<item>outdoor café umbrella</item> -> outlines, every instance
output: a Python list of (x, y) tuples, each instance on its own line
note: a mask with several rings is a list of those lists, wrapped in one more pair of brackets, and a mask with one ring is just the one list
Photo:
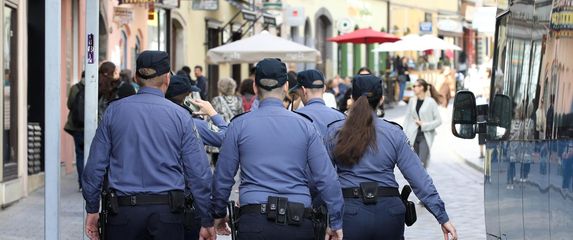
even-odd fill
[(402, 40), (395, 42), (382, 44), (373, 50), (373, 52), (385, 52), (408, 51), (423, 51), (435, 49), (436, 50), (452, 50), (459, 51), (463, 49), (453, 44), (447, 42), (437, 37), (432, 35), (428, 35), (420, 36), (414, 34), (403, 37), (402, 36)]
[[(376, 31), (369, 28), (365, 28), (363, 29), (359, 29), (352, 32), (334, 37), (327, 39), (331, 42), (342, 43), (365, 44), (382, 43), (391, 42), (395, 42), (400, 40), (400, 38), (394, 35), (387, 33)], [(366, 54), (366, 62), (368, 66), (368, 54)]]
[(209, 50), (207, 53), (207, 62), (210, 64), (231, 63), (229, 64), (251, 63), (255, 63), (265, 58), (278, 58), (285, 62), (304, 62), (321, 63), (320, 51), (273, 35), (266, 31), (264, 31), (251, 37), (232, 42)]

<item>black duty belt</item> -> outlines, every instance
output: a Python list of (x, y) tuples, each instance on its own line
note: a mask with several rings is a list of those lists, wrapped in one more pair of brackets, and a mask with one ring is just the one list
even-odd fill
[[(240, 214), (250, 214), (254, 213), (259, 214), (267, 214), (266, 204), (250, 204), (252, 205), (248, 205), (240, 207)], [(309, 219), (313, 219), (313, 210), (310, 208), (305, 208), (303, 217)]]
[(118, 196), (118, 205), (121, 206), (128, 206), (149, 205), (169, 205), (169, 196), (167, 195), (137, 195), (135, 196)]
[[(379, 187), (378, 189), (377, 196), (380, 197), (398, 197), (400, 196), (399, 191), (397, 188), (385, 187)], [(343, 197), (346, 198), (362, 198), (362, 193), (361, 188), (357, 187), (355, 188), (344, 188), (342, 189)]]

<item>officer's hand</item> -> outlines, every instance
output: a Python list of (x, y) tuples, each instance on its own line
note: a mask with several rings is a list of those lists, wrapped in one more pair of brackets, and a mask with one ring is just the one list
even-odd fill
[(201, 100), (202, 99), (192, 99), (192, 104), (200, 108), (200, 112), (208, 115), (212, 117), (213, 116), (217, 114), (216, 110), (213, 107), (210, 102)]
[[(456, 240), (458, 239), (458, 236), (455, 228), (453, 224), (449, 221), (446, 223), (442, 224), (442, 226), (441, 227), (444, 234), (444, 240), (449, 240), (447, 239)], [(449, 238), (449, 235), (451, 235), (451, 238)]]
[(329, 228), (327, 228), (325, 238), (325, 240), (342, 240), (343, 238), (343, 233), (342, 229), (341, 229), (334, 231)]
[(88, 213), (86, 219), (86, 224), (85, 228), (86, 234), (91, 240), (99, 240), (99, 231), (98, 227), (99, 223), (99, 213)]
[(215, 231), (214, 227), (204, 228), (206, 227), (201, 227), (199, 236), (199, 240), (216, 240), (217, 235)]
[(231, 231), (227, 224), (227, 219), (225, 218), (221, 218), (219, 219), (215, 219), (215, 227), (217, 234), (224, 235), (230, 235), (231, 233)]

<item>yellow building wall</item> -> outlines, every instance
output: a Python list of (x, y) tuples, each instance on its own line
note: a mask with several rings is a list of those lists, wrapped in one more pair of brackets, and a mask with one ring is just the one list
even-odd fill
[(391, 0), (391, 6), (400, 6), (419, 9), (429, 12), (430, 11), (438, 11), (455, 13), (458, 12), (459, 8), (458, 4), (458, 0), (420, 0), (416, 1), (408, 0)]
[[(221, 27), (232, 19), (232, 18), (239, 10), (225, 1), (219, 1), (219, 9), (216, 11), (209, 11), (193, 10), (191, 6), (192, 2), (190, 1), (181, 1), (181, 5), (178, 11), (186, 22), (186, 26), (184, 26), (186, 47), (186, 54), (185, 61), (188, 66), (192, 67), (196, 65), (200, 65), (204, 67), (204, 73), (207, 65), (206, 61), (207, 45), (206, 46), (207, 40), (206, 36), (207, 32), (206, 25), (206, 20), (212, 20), (220, 23)], [(219, 77), (226, 77), (231, 76), (231, 66), (228, 64), (221, 64), (219, 67)], [(244, 79), (248, 76), (248, 71), (243, 70), (241, 72)], [(242, 18), (240, 16), (234, 20), (238, 23), (242, 22)], [(244, 70), (247, 67), (243, 67)]]

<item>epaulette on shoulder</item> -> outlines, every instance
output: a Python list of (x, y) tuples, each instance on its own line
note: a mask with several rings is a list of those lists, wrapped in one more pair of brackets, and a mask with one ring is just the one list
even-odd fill
[(311, 118), (307, 115), (303, 113), (296, 111), (292, 111), (295, 113), (307, 119), (311, 122), (313, 122), (312, 118)]
[(246, 114), (251, 112), (249, 110), (248, 112), (244, 112), (240, 114), (234, 116), (230, 121), (231, 122), (236, 119), (240, 117), (241, 116), (245, 115)]
[(345, 119), (340, 119), (335, 121), (334, 121), (328, 124), (327, 127), (328, 128), (332, 125), (336, 123), (344, 120)]
[(402, 130), (403, 130), (403, 127), (399, 124), (395, 122), (384, 119), (383, 120), (385, 121), (396, 126)]
[(347, 117), (346, 113), (345, 113), (342, 111), (336, 108), (330, 108), (332, 109), (343, 114), (346, 118)]

